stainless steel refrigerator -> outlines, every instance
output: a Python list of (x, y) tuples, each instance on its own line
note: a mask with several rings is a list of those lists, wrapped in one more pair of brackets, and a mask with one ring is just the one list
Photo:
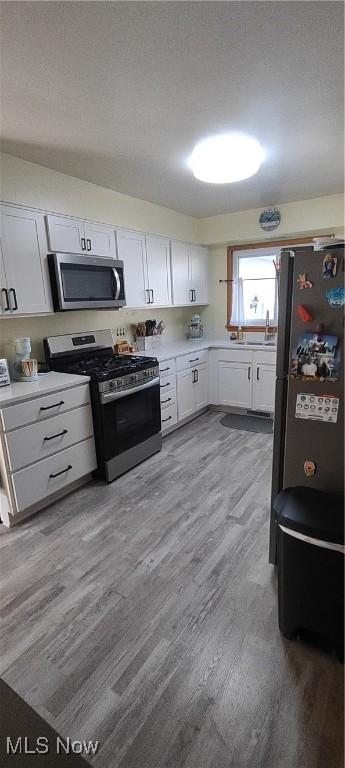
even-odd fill
[[(277, 494), (283, 489), (294, 486), (304, 486), (338, 494), (343, 494), (344, 481), (344, 249), (339, 247), (320, 251), (305, 247), (281, 252), (279, 283), (279, 307), (273, 462), (269, 562), (276, 563), (276, 525), (273, 502)], [(325, 514), (330, 514), (332, 510), (325, 510)]]

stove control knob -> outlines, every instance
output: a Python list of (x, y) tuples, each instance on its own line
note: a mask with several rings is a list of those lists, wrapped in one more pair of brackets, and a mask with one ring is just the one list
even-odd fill
[(117, 388), (117, 381), (113, 380), (111, 381), (110, 382), (110, 386), (112, 389)]

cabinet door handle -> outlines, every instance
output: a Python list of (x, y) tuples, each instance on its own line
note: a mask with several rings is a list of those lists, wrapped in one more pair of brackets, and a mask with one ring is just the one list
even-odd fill
[(9, 311), (10, 309), (9, 299), (8, 294), (8, 290), (4, 288), (3, 288), (1, 292), (5, 295), (6, 305), (4, 311)]
[(191, 363), (199, 361), (199, 360), (198, 356), (197, 358), (191, 359), (188, 361)]
[(154, 294), (153, 289), (150, 289), (151, 296), (152, 296), (151, 301), (152, 305), (154, 302)]
[(248, 381), (252, 380), (251, 379), (251, 366), (249, 366), (248, 369)]
[(146, 289), (145, 292), (147, 294), (146, 299), (146, 303), (149, 304), (151, 303), (150, 296), (150, 290), (148, 289)]
[(18, 310), (18, 305), (16, 296), (16, 292), (14, 288), (10, 288), (9, 290), (11, 294), (12, 292), (14, 304), (13, 310)]
[(161, 401), (161, 404), (164, 404), (170, 402), (172, 398), (168, 397), (170, 398), (168, 398), (165, 400)]
[(189, 292), (190, 296), (189, 298), (190, 302), (193, 302), (193, 291), (191, 288)]
[(170, 382), (165, 383), (167, 384), (160, 385), (160, 388), (165, 388), (171, 385)]
[(86, 243), (87, 247), (87, 251), (91, 251), (92, 246), (91, 241), (91, 239), (87, 238)]
[(72, 465), (69, 464), (67, 467), (59, 472), (55, 473), (51, 473), (49, 476), (49, 478), (55, 478), (65, 473), (71, 469), (72, 469)]
[(197, 383), (199, 379), (198, 376), (198, 371), (199, 370), (195, 369), (195, 378), (196, 376), (195, 381)]
[(50, 410), (51, 409), (60, 406), (64, 404), (64, 401), (59, 401), (59, 402), (49, 406), (41, 406), (39, 410), (42, 411)]
[(44, 441), (49, 441), (53, 439), (57, 438), (64, 435), (68, 433), (68, 431), (67, 429), (63, 429), (61, 432), (56, 434), (52, 436), (46, 436), (44, 437)]
[(167, 367), (163, 369), (162, 368), (160, 372), (162, 373), (170, 370), (170, 367)]
[(86, 250), (86, 242), (84, 237), (82, 237), (81, 240), (81, 250), (84, 251)]
[(162, 419), (162, 423), (165, 422), (166, 422), (172, 419), (172, 418), (171, 414), (170, 416), (164, 419)]
[(193, 291), (193, 297), (194, 295), (193, 301), (196, 302), (196, 292), (194, 288)]
[(258, 383), (260, 378), (259, 376), (259, 373), (260, 369), (261, 368), (257, 367), (257, 374), (256, 376)]

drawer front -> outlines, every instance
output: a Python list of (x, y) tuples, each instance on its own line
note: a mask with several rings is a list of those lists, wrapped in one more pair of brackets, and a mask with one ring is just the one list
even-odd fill
[(213, 351), (215, 361), (219, 362), (252, 363), (253, 357), (253, 351), (247, 348), (243, 349), (224, 349), (220, 348)]
[(87, 405), (59, 415), (5, 434), (10, 467), (12, 472), (42, 459), (83, 440), (93, 435), (93, 430), (91, 408)]
[(163, 377), (170, 375), (176, 371), (176, 363), (175, 358), (173, 358), (159, 363), (159, 366), (160, 376)]
[(165, 377), (160, 377), (160, 390), (161, 396), (165, 394), (169, 391), (173, 389), (176, 389), (176, 375), (174, 372), (172, 375), (164, 376)]
[(89, 403), (90, 399), (89, 384), (83, 384), (83, 385), (68, 389), (62, 390), (52, 394), (41, 396), (23, 403), (6, 407), (2, 409), (1, 413), (2, 425), (5, 431), (20, 427), (58, 415), (73, 408)]
[(161, 408), (162, 410), (166, 408), (171, 406), (176, 403), (176, 386), (163, 392), (161, 390), (161, 398), (160, 396)]
[(177, 407), (176, 403), (171, 405), (163, 410), (161, 419), (162, 425), (162, 433), (163, 433), (172, 426), (177, 423)]
[(276, 365), (276, 351), (272, 350), (263, 351), (259, 350), (253, 352), (253, 360), (254, 364), (271, 365)]
[(192, 368), (194, 368), (204, 362), (208, 362), (208, 350), (201, 350), (193, 352), (192, 350), (188, 355), (184, 355), (177, 358), (176, 363), (178, 371), (186, 370)]
[(14, 473), (12, 477), (13, 486), (17, 507), (17, 511), (21, 511), (46, 498), (73, 482), (96, 469), (97, 464), (93, 437), (50, 457), (45, 459), (31, 466)]

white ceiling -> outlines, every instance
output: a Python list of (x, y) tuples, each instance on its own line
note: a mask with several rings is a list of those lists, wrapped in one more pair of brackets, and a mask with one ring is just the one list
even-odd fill
[[(3, 150), (47, 167), (199, 217), (335, 193), (343, 189), (343, 2), (233, 2), (2, 2), (2, 66)], [(185, 162), (195, 142), (208, 134), (239, 129), (257, 138), (267, 151), (267, 159), (256, 177), (229, 185), (208, 185), (194, 179)]]

